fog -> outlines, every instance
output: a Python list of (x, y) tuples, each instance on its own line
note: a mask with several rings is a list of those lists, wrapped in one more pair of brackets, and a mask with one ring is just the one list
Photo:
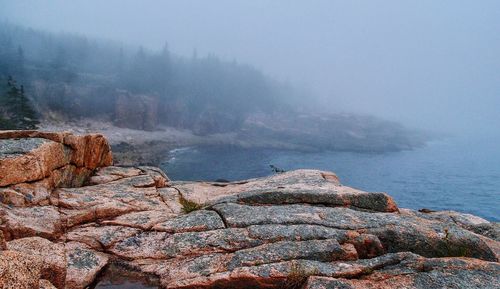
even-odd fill
[(500, 130), (500, 2), (495, 0), (469, 1), (448, 0), (444, 1), (426, 0), (404, 1), (397, 0), (371, 1), (295, 1), (286, 0), (218, 1), (134, 1), (126, 0), (100, 1), (96, 0), (74, 1), (10, 1), (0, 0), (0, 20), (47, 31), (76, 33), (160, 50), (167, 41), (172, 52), (190, 57), (195, 50), (198, 55), (213, 53), (226, 60), (251, 64), (276, 79), (290, 82), (310, 92), (311, 101), (319, 101), (321, 109), (334, 112), (354, 112), (378, 116), (414, 127), (457, 134), (465, 133), (498, 134)]

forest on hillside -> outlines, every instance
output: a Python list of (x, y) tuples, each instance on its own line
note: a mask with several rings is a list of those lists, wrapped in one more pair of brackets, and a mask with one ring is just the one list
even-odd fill
[(99, 120), (120, 127), (150, 131), (159, 129), (163, 126), (189, 130), (196, 135), (232, 134), (229, 142), (249, 146), (277, 147), (308, 150), (323, 149), (357, 151), (396, 151), (421, 146), (427, 137), (419, 132), (409, 130), (400, 124), (368, 116), (349, 114), (321, 114), (305, 110), (305, 104), (315, 97), (287, 83), (276, 81), (254, 67), (234, 61), (223, 60), (214, 55), (198, 56), (195, 49), (191, 57), (178, 56), (170, 51), (167, 44), (158, 52), (139, 46), (125, 45), (117, 42), (93, 39), (80, 35), (60, 33), (50, 33), (3, 22), (0, 27), (0, 129), (33, 128), (40, 122), (50, 121), (63, 123), (83, 119)]
[(22, 85), (42, 117), (56, 116), (63, 119), (84, 117), (101, 118), (115, 123), (120, 126), (150, 130), (161, 124), (181, 128), (191, 129), (201, 134), (231, 131), (241, 126), (247, 116), (257, 112), (269, 113), (288, 109), (287, 100), (300, 97), (289, 85), (272, 80), (251, 66), (222, 60), (214, 55), (200, 56), (194, 51), (192, 57), (181, 57), (170, 52), (167, 44), (158, 52), (139, 47), (128, 46), (112, 41), (90, 39), (86, 37), (72, 34), (54, 34), (35, 30), (7, 23), (0, 23), (0, 82), (5, 96), (8, 76), (14, 78), (17, 83)]

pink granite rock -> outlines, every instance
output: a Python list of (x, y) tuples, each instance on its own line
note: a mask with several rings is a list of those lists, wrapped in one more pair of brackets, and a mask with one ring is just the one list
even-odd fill
[[(499, 283), (499, 225), (471, 215), (454, 212), (419, 212), (398, 208), (390, 196), (384, 193), (370, 193), (343, 186), (334, 173), (314, 170), (298, 170), (257, 179), (229, 183), (172, 181), (157, 167), (101, 167), (111, 164), (109, 148), (105, 139), (96, 135), (78, 137), (67, 133), (15, 132), (0, 132), (3, 141), (0, 171), (4, 185), (0, 189), (0, 251), (0, 271), (0, 288), (85, 288), (94, 282), (107, 265), (118, 265), (134, 274), (154, 277), (144, 279), (157, 281), (151, 285), (167, 288), (414, 288), (497, 288)], [(30, 167), (26, 172), (18, 171), (24, 166)], [(4, 173), (7, 168), (14, 168), (15, 172)], [(14, 153), (16, 145), (21, 153)]]

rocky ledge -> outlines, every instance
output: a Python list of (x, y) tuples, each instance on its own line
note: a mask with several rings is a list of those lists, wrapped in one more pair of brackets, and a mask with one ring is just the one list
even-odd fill
[(106, 140), (100, 135), (75, 136), (70, 133), (0, 132), (0, 288), (85, 288), (94, 286), (104, 270), (117, 266), (132, 274), (144, 276), (154, 285), (166, 288), (484, 288), (499, 288), (500, 280), (499, 247), (499, 225), (474, 216), (450, 211), (425, 213), (399, 208), (388, 194), (365, 192), (341, 185), (335, 174), (316, 170), (299, 170), (262, 178), (230, 183), (170, 181), (162, 171), (153, 167), (111, 167), (111, 154)]

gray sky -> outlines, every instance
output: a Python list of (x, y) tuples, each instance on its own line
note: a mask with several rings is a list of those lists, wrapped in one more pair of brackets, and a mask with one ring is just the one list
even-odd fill
[(0, 0), (0, 18), (27, 26), (54, 31), (75, 32), (159, 49), (167, 40), (171, 50), (176, 53), (189, 56), (196, 47), (200, 56), (212, 52), (224, 58), (254, 65), (273, 77), (307, 87), (322, 97), (326, 107), (333, 111), (352, 111), (372, 114), (403, 122), (412, 126), (438, 130), (486, 132), (500, 131), (500, 0), (379, 0), (310, 1), (274, 0), (222, 1), (190, 0), (168, 1), (95, 0), (49, 1)]

